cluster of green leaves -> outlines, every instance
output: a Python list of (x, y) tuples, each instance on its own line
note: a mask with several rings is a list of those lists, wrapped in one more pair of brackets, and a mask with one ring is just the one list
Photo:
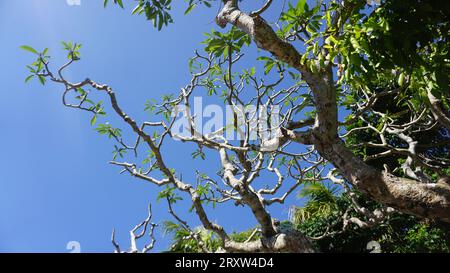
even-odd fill
[[(169, 23), (173, 23), (173, 20), (169, 12), (171, 10), (171, 6), (172, 0), (139, 0), (135, 8), (133, 9), (132, 14), (139, 14), (137, 15), (145, 14), (147, 20), (153, 21), (153, 26), (159, 30), (163, 29), (163, 26), (167, 26)], [(121, 0), (113, 0), (114, 4), (118, 5), (122, 8), (124, 8), (123, 1)], [(109, 0), (104, 0), (104, 7), (108, 6)]]
[[(261, 237), (259, 233), (254, 234), (254, 229), (251, 229), (240, 232), (232, 232), (230, 235), (230, 237), (233, 241), (238, 242), (255, 241), (260, 239)], [(253, 235), (253, 237), (249, 237)]]
[(309, 6), (306, 0), (298, 0), (295, 6), (289, 1), (287, 10), (281, 14), (280, 21), (285, 22), (279, 32), (280, 35), (284, 38), (289, 34), (293, 32), (302, 31), (306, 31), (311, 34), (315, 34), (318, 33), (322, 24), (321, 21), (322, 16), (318, 14), (320, 10), (320, 6), (319, 4), (311, 8)]
[[(197, 233), (199, 238), (202, 242), (204, 246), (203, 248), (200, 246), (198, 240), (191, 237), (190, 231), (185, 228), (181, 225), (167, 220), (164, 224), (164, 228), (165, 234), (172, 234), (172, 243), (169, 250), (166, 252), (183, 253), (200, 253), (204, 252), (204, 248), (211, 252), (217, 251), (221, 246), (221, 240), (213, 233), (201, 227), (194, 228), (194, 232)], [(231, 239), (237, 242), (245, 242), (250, 238), (250, 241), (254, 241), (260, 239), (260, 236), (257, 234), (253, 234), (255, 229), (251, 229), (241, 232), (234, 232), (229, 235)], [(253, 235), (252, 238), (249, 237)]]
[(198, 157), (199, 157), (203, 160), (207, 159), (206, 158), (206, 156), (202, 149), (198, 149), (192, 153), (191, 154), (192, 158), (194, 158), (194, 159)]
[[(216, 63), (216, 64), (212, 65), (207, 73), (204, 77), (200, 79), (200, 83), (206, 90), (208, 96), (218, 95), (218, 89), (222, 88), (223, 80), (222, 76), (224, 73), (222, 67)], [(196, 73), (204, 69), (203, 63), (198, 61), (198, 59), (192, 58), (189, 62), (189, 66), (191, 73)]]
[(292, 217), (293, 222), (302, 222), (307, 219), (314, 217), (326, 217), (330, 214), (337, 209), (337, 204), (336, 200), (335, 195), (338, 191), (338, 188), (333, 186), (328, 186), (323, 183), (317, 182), (312, 182), (304, 184), (304, 186), (299, 192), (297, 196), (300, 198), (309, 198), (309, 200), (305, 206), (296, 209)]
[[(401, 234), (395, 234), (398, 236), (393, 238), (392, 234), (387, 234), (380, 240), (384, 245), (389, 244), (389, 248), (394, 252), (400, 253), (415, 252), (443, 252), (450, 253), (450, 233), (447, 226), (432, 225), (424, 223), (415, 223), (406, 231)], [(397, 240), (403, 243), (397, 244)]]
[[(341, 45), (338, 39), (334, 36), (337, 29), (336, 23), (332, 21), (332, 14), (340, 7), (334, 2), (328, 2), (326, 10), (321, 7), (325, 5), (324, 1), (318, 1), (312, 8), (308, 4), (306, 0), (300, 0), (294, 5), (289, 3), (287, 11), (283, 12), (280, 18), (281, 27), (278, 31), (278, 35), (283, 39), (290, 38), (296, 38), (302, 40), (306, 48), (300, 61), (301, 65), (307, 65), (312, 72), (316, 73), (329, 62), (334, 62), (339, 53)], [(326, 51), (321, 50), (323, 47)]]
[(27, 83), (32, 79), (36, 77), (38, 78), (39, 82), (43, 85), (45, 85), (46, 79), (44, 75), (46, 71), (45, 70), (44, 63), (48, 61), (50, 57), (48, 54), (49, 49), (45, 48), (42, 52), (38, 52), (37, 50), (32, 47), (27, 45), (24, 45), (20, 47), (20, 48), (35, 55), (37, 55), (37, 59), (30, 65), (26, 65), (30, 73), (25, 79), (25, 83)]
[[(104, 123), (106, 124), (100, 124), (94, 129), (101, 135), (105, 135), (109, 137), (107, 138), (114, 138), (118, 139), (120, 138), (122, 134), (122, 130), (120, 128), (116, 128), (112, 127), (109, 123)], [(116, 160), (118, 156), (122, 159), (127, 152), (127, 149), (124, 147), (120, 147), (116, 145), (114, 145), (113, 158), (113, 160)]]
[(171, 8), (171, 0), (167, 0), (157, 1), (154, 0), (150, 1), (140, 0), (137, 5), (132, 12), (132, 14), (145, 14), (147, 20), (153, 21), (153, 26), (160, 30), (161, 30), (163, 26), (167, 26), (169, 23), (173, 23), (173, 20), (169, 12)]
[(264, 74), (266, 75), (270, 73), (274, 67), (278, 67), (280, 71), (283, 64), (279, 61), (273, 58), (265, 56), (261, 56), (256, 60), (263, 61), (264, 63)]
[[(207, 205), (211, 205), (213, 209), (215, 209), (217, 205), (216, 199), (215, 196), (215, 190), (211, 185), (210, 183), (199, 183), (196, 188), (196, 190), (198, 194), (201, 198), (200, 202), (203, 203), (201, 204), (206, 203)], [(191, 212), (194, 208), (193, 205), (190, 209)]]
[(70, 60), (76, 61), (80, 60), (80, 55), (81, 57), (80, 50), (82, 46), (82, 45), (78, 43), (73, 43), (70, 41), (66, 42), (62, 41), (63, 49), (67, 51), (67, 58)]
[[(244, 45), (249, 45), (251, 41), (249, 36), (235, 27), (232, 27), (228, 32), (221, 32), (213, 30), (209, 33), (205, 33), (206, 39), (201, 43), (205, 45), (205, 51), (216, 58), (220, 58), (223, 60), (230, 57), (230, 53), (235, 54), (240, 53)], [(254, 68), (242, 71), (242, 73), (234, 72), (229, 76), (224, 70), (217, 60), (214, 60), (210, 67), (206, 74), (200, 80), (200, 84), (206, 91), (208, 96), (219, 95), (225, 100), (227, 97), (228, 92), (225, 87), (225, 81), (230, 81), (229, 77), (231, 76), (231, 82), (235, 77), (244, 78), (249, 83), (249, 78), (255, 74), (255, 70)], [(204, 58), (197, 56), (189, 60), (189, 69), (192, 74), (202, 72), (205, 68)]]
[(90, 100), (86, 99), (85, 100), (85, 101), (89, 101), (94, 106), (90, 106), (89, 109), (90, 110), (94, 112), (94, 114), (91, 119), (90, 122), (90, 123), (92, 126), (96, 124), (98, 116), (98, 115), (103, 116), (107, 115), (106, 114), (106, 111), (105, 113), (103, 103), (102, 101), (95, 103)]
[[(322, 252), (365, 252), (368, 242), (375, 241), (380, 244), (382, 252), (389, 253), (439, 252), (450, 252), (450, 226), (446, 224), (422, 221), (412, 216), (396, 213), (388, 219), (389, 220), (382, 224), (365, 229), (361, 229), (354, 225), (344, 232), (335, 234), (315, 241), (317, 248)], [(324, 186), (316, 186), (312, 187), (307, 187), (302, 196), (311, 198), (304, 207), (296, 209), (294, 213), (298, 216), (293, 218), (294, 227), (309, 236), (315, 237), (323, 235), (326, 232), (338, 232), (342, 230), (342, 216), (351, 205), (351, 202), (347, 194), (336, 194), (335, 189), (329, 189)], [(358, 202), (367, 208), (372, 210), (378, 208), (379, 204), (369, 200), (359, 193), (355, 192), (358, 198)], [(349, 216), (362, 217), (353, 212)]]
[(251, 41), (250, 37), (244, 32), (233, 26), (229, 31), (224, 33), (213, 30), (209, 33), (204, 33), (208, 38), (201, 43), (206, 44), (205, 51), (209, 53), (213, 53), (216, 57), (220, 57), (227, 58), (230, 52), (239, 53), (243, 45), (250, 45)]
[[(153, 26), (159, 30), (171, 23), (173, 23), (173, 19), (170, 13), (172, 6), (172, 0), (138, 0), (136, 5), (131, 14), (145, 15), (146, 18), (153, 23)], [(186, 9), (185, 14), (189, 14), (196, 6), (200, 5), (204, 5), (207, 7), (211, 7), (211, 2), (214, 0), (185, 0), (188, 4), (188, 8)], [(113, 0), (113, 3), (118, 5), (122, 8), (124, 8), (123, 0)], [(104, 6), (106, 7), (110, 0), (104, 0)]]
[(161, 103), (158, 104), (157, 100), (153, 99), (149, 100), (147, 100), (144, 107), (144, 111), (145, 111), (153, 115), (159, 115), (167, 121), (169, 121), (171, 117), (172, 113), (172, 110), (176, 105), (173, 94), (166, 94), (161, 96)]
[(116, 137), (120, 137), (121, 135), (121, 129), (119, 128), (113, 128), (110, 124), (106, 123), (107, 124), (99, 124), (97, 128), (95, 129), (99, 134), (108, 136), (108, 138)]
[[(26, 77), (25, 82), (27, 83), (33, 78), (37, 77), (39, 81), (42, 85), (45, 85), (47, 76), (49, 71), (46, 71), (45, 65), (49, 63), (50, 57), (48, 48), (46, 48), (41, 52), (32, 47), (28, 45), (21, 45), (20, 48), (37, 56), (36, 60), (30, 65), (26, 65), (28, 69), (31, 74)], [(62, 41), (63, 49), (67, 51), (67, 58), (72, 61), (76, 61), (80, 60), (80, 50), (82, 46), (81, 44), (69, 42)]]
[[(345, 24), (345, 35), (342, 37), (340, 51), (343, 57), (342, 64), (345, 68), (341, 80), (356, 90), (363, 88), (370, 92), (367, 83), (384, 79), (404, 88), (403, 94), (412, 102), (417, 112), (427, 97), (427, 91), (431, 90), (437, 98), (441, 98), (448, 110), (448, 89), (450, 85), (450, 61), (448, 57), (450, 50), (449, 34), (450, 30), (450, 3), (446, 2), (430, 0), (423, 1), (411, 0), (401, 2), (389, 0), (369, 14), (365, 14), (362, 10), (354, 14), (350, 19), (350, 24)], [(412, 93), (407, 89), (412, 88)]]
[[(386, 114), (384, 118), (369, 111), (363, 117), (380, 131), (386, 121), (402, 124), (408, 123), (418, 113), (429, 110), (429, 101), (427, 92), (431, 91), (435, 97), (441, 99), (444, 112), (450, 112), (448, 91), (450, 87), (450, 44), (449, 40), (450, 28), (449, 18), (450, 4), (432, 0), (419, 1), (411, 0), (403, 2), (387, 0), (384, 4), (367, 15), (362, 8), (349, 19), (350, 24), (345, 25), (345, 34), (339, 42), (339, 50), (342, 57), (341, 67), (343, 71), (339, 82), (348, 86), (352, 91), (340, 99), (340, 105), (356, 112), (355, 104), (365, 101), (364, 95), (358, 91), (363, 90), (371, 96), (386, 90), (400, 90), (400, 93), (379, 98), (372, 110)], [(417, 153), (436, 158), (448, 158), (450, 147), (446, 142), (449, 134), (448, 130), (438, 124), (430, 130), (414, 130), (410, 135), (418, 142)], [(385, 151), (381, 148), (356, 146), (363, 142), (373, 141), (378, 142), (378, 134), (368, 129), (354, 132), (345, 141), (350, 145), (355, 145), (354, 152), (364, 158)], [(404, 162), (405, 156), (393, 155), (368, 162), (381, 170), (385, 164), (398, 175), (403, 175), (401, 168), (397, 168)], [(406, 148), (406, 144), (395, 136), (388, 135), (386, 140), (392, 147)], [(367, 125), (360, 119), (348, 126), (347, 130)], [(429, 173), (435, 179), (437, 174)], [(352, 114), (347, 118), (353, 118)]]
[(205, 251), (203, 249), (204, 248), (212, 252), (217, 250), (221, 245), (220, 240), (211, 232), (205, 229), (200, 227), (195, 229), (194, 232), (198, 233), (199, 239), (203, 242), (204, 246), (203, 248), (199, 245), (199, 241), (191, 237), (191, 232), (185, 228), (181, 225), (170, 221), (164, 221), (164, 230), (166, 235), (171, 233), (172, 237), (172, 243), (169, 250), (166, 252), (183, 253), (201, 253)]
[(166, 187), (158, 193), (157, 197), (157, 201), (161, 200), (162, 199), (166, 199), (172, 204), (176, 203), (178, 201), (182, 200), (182, 196), (181, 198), (175, 191), (176, 188), (172, 185), (166, 185)]
[[(147, 20), (152, 21), (154, 26), (160, 31), (164, 25), (167, 26), (168, 24), (174, 22), (169, 12), (171, 8), (171, 0), (139, 0), (137, 6), (133, 9), (132, 14), (139, 14), (137, 15), (145, 14)], [(122, 8), (124, 8), (123, 1), (121, 0), (113, 0), (114, 4), (118, 5)], [(104, 6), (106, 7), (110, 0), (104, 0)]]
[(114, 145), (113, 156), (113, 160), (116, 160), (117, 158), (118, 157), (123, 158), (127, 152), (127, 149), (123, 147), (120, 147), (116, 145)]
[(196, 6), (204, 4), (206, 7), (211, 7), (211, 4), (212, 0), (189, 0), (188, 3), (188, 7), (185, 12), (185, 15), (189, 14)]

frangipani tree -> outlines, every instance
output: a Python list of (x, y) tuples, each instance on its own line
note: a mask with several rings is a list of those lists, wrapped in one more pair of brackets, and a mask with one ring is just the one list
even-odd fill
[[(98, 124), (97, 131), (116, 141), (114, 159), (110, 162), (133, 176), (159, 186), (159, 198), (168, 201), (171, 213), (190, 238), (201, 242), (204, 236), (174, 212), (171, 206), (180, 199), (180, 191), (190, 196), (192, 207), (204, 228), (219, 238), (221, 250), (232, 252), (314, 252), (310, 238), (270, 217), (269, 206), (282, 203), (305, 183), (336, 183), (345, 191), (357, 190), (383, 206), (374, 210), (363, 207), (354, 200), (351, 208), (372, 223), (379, 223), (395, 210), (420, 217), (450, 222), (450, 190), (448, 174), (449, 155), (440, 156), (426, 151), (443, 144), (428, 143), (430, 149), (418, 149), (417, 132), (424, 132), (440, 126), (442, 130), (441, 140), (449, 142), (448, 79), (450, 62), (448, 56), (448, 4), (427, 3), (433, 12), (433, 21), (422, 23), (433, 30), (427, 39), (410, 43), (399, 54), (394, 34), (405, 21), (403, 17), (389, 17), (397, 7), (394, 1), (386, 1), (378, 6), (371, 6), (364, 0), (296, 1), (267, 1), (256, 11), (241, 10), (237, 0), (210, 1), (206, 0), (191, 0), (185, 13), (189, 13), (198, 5), (220, 5), (220, 12), (215, 15), (217, 25), (226, 31), (212, 31), (204, 42), (204, 51), (198, 51), (190, 61), (191, 81), (174, 96), (166, 95), (161, 102), (148, 102), (146, 109), (153, 113), (153, 120), (138, 122), (123, 109), (112, 87), (89, 78), (73, 83), (64, 77), (64, 71), (80, 58), (80, 44), (64, 43), (69, 61), (55, 70), (46, 49), (40, 53), (28, 45), (22, 48), (37, 55), (37, 60), (29, 67), (31, 74), (27, 81), (35, 77), (43, 84), (49, 81), (63, 86), (63, 102), (65, 106), (92, 113), (91, 123), (95, 125), (98, 116), (105, 115), (105, 104), (90, 99), (94, 91), (108, 97), (108, 106), (136, 136), (135, 140), (122, 139), (122, 129), (109, 124)], [(200, 165), (196, 171), (196, 181), (188, 181), (168, 165), (162, 149), (172, 141), (180, 141), (197, 145), (191, 156), (205, 158), (205, 150), (220, 158), (219, 172), (213, 175), (203, 173)], [(257, 240), (235, 240), (220, 224), (210, 220), (204, 207), (218, 205), (228, 202), (249, 207), (259, 225)], [(229, 105), (232, 121), (208, 131), (200, 125), (198, 116), (192, 113), (191, 109), (197, 96), (206, 96), (218, 103)], [(132, 13), (145, 15), (160, 30), (173, 21), (170, 15), (172, 1), (140, 0)], [(376, 147), (378, 152), (368, 155), (363, 149), (357, 152), (349, 136), (362, 130), (367, 130), (375, 136), (369, 141), (355, 144), (359, 147)], [(394, 154), (403, 160), (400, 173), (385, 164), (382, 168), (373, 167), (368, 160), (388, 157)], [(383, 97), (395, 97), (404, 114), (374, 107)], [(252, 42), (260, 49), (258, 60), (247, 60), (243, 53)], [(277, 9), (281, 14), (276, 22), (267, 22), (263, 14), (270, 9)], [(342, 218), (349, 224), (365, 225), (358, 218)], [(254, 61), (264, 61), (264, 71), (257, 71), (253, 66)], [(245, 61), (248, 66), (244, 69), (238, 66)], [(412, 12), (405, 3), (406, 14)], [(123, 7), (122, 0), (113, 1)], [(253, 105), (252, 111), (242, 110)], [(376, 80), (384, 82), (375, 86)], [(255, 124), (255, 114), (260, 119)], [(419, 1), (409, 1), (421, 5)]]

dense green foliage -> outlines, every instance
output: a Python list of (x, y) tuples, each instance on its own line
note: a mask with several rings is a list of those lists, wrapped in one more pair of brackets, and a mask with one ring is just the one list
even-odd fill
[[(310, 199), (304, 208), (296, 210), (293, 218), (296, 228), (310, 236), (315, 237), (321, 236), (327, 232), (332, 235), (314, 241), (321, 252), (368, 252), (367, 248), (367, 244), (372, 241), (379, 243), (382, 252), (393, 253), (436, 252), (450, 252), (450, 225), (422, 220), (412, 216), (396, 213), (389, 218), (386, 222), (366, 229), (361, 229), (356, 226), (352, 226), (347, 230), (342, 232), (342, 216), (351, 205), (351, 202), (347, 194), (333, 195), (331, 191), (325, 187), (313, 186), (315, 187), (307, 187), (302, 193), (309, 195)], [(358, 201), (367, 208), (374, 209), (380, 205), (366, 199), (363, 195), (358, 195)], [(351, 213), (352, 216), (361, 217), (355, 213)], [(307, 215), (303, 212), (307, 210)]]
[[(221, 241), (211, 232), (201, 227), (196, 228), (194, 231), (198, 237), (196, 238), (191, 235), (190, 231), (185, 228), (181, 225), (167, 220), (164, 224), (165, 234), (172, 236), (172, 243), (168, 252), (185, 253), (215, 252), (221, 248)], [(261, 237), (255, 232), (255, 229), (251, 229), (243, 232), (234, 232), (229, 235), (234, 241), (238, 242), (253, 241)], [(200, 242), (203, 244), (201, 247)]]

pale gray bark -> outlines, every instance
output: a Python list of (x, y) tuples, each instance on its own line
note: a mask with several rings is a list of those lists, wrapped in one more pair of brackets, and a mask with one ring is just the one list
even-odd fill
[(450, 130), (450, 118), (443, 110), (441, 104), (442, 103), (439, 99), (435, 97), (431, 91), (432, 90), (428, 90), (427, 92), (428, 98), (430, 102), (431, 108), (431, 110), (436, 119), (444, 126), (449, 130)]

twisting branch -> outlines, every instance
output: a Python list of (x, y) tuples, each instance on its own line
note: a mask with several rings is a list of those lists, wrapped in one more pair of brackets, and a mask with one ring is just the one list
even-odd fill
[(251, 12), (250, 15), (252, 16), (256, 16), (260, 15), (264, 12), (269, 8), (273, 1), (274, 0), (267, 0), (266, 2), (259, 10)]
[(441, 106), (442, 102), (437, 98), (435, 97), (430, 89), (428, 89), (427, 92), (428, 98), (430, 102), (431, 106), (431, 110), (433, 114), (437, 121), (441, 123), (444, 126), (450, 131), (450, 117), (443, 110)]
[[(152, 209), (149, 203), (148, 210), (148, 217), (143, 221), (137, 225), (130, 231), (130, 235), (131, 245), (128, 251), (121, 251), (120, 245), (116, 242), (115, 235), (115, 229), (113, 229), (112, 234), (111, 240), (113, 245), (115, 249), (115, 253), (146, 253), (153, 249), (154, 245), (156, 241), (154, 234), (155, 228), (157, 224), (151, 222), (152, 214)], [(148, 235), (150, 239), (150, 242), (144, 246), (140, 251), (137, 245), (137, 241), (142, 238), (147, 234), (148, 229)], [(140, 233), (136, 233), (140, 230), (141, 229)]]

